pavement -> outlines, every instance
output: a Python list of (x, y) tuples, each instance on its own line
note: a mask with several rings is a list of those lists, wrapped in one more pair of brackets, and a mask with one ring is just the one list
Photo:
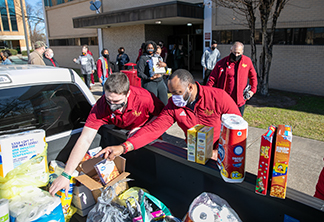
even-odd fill
[[(313, 196), (315, 192), (315, 187), (317, 183), (319, 175), (324, 165), (323, 156), (324, 158), (324, 142), (295, 136), (293, 136), (289, 165), (288, 183), (288, 187), (307, 194)], [(248, 127), (248, 134), (246, 156), (246, 171), (253, 174), (257, 174), (261, 139), (261, 135), (265, 133), (267, 129), (263, 129), (252, 127)], [(166, 131), (162, 136), (163, 140), (180, 147), (186, 148), (185, 137), (183, 132), (176, 123)], [(91, 91), (97, 100), (102, 94), (102, 86), (98, 83), (92, 86)]]

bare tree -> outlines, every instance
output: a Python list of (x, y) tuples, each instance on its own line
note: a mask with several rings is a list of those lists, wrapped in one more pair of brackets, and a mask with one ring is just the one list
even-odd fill
[[(243, 15), (246, 19), (247, 24), (250, 30), (251, 59), (257, 71), (258, 75), (258, 91), (263, 95), (267, 95), (269, 87), (269, 75), (272, 58), (273, 39), (278, 18), (281, 12), (285, 5), (289, 0), (212, 0), (216, 3), (216, 7), (223, 7), (231, 9), (236, 13)], [(260, 56), (259, 64), (257, 62), (257, 56), (255, 36), (256, 30), (256, 18), (257, 8), (259, 13), (261, 27), (262, 43), (262, 50)], [(267, 28), (269, 24), (270, 28)], [(257, 63), (259, 66), (258, 68)]]

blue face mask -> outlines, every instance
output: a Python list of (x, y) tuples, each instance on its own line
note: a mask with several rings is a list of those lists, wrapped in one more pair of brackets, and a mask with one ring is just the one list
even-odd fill
[(186, 99), (185, 101), (183, 96), (186, 94), (187, 90), (188, 89), (186, 89), (183, 95), (172, 95), (172, 100), (175, 105), (179, 107), (185, 107), (187, 104), (191, 96), (191, 92), (189, 95), (187, 101)]
[(153, 53), (154, 51), (154, 49), (147, 49), (148, 54), (149, 53)]

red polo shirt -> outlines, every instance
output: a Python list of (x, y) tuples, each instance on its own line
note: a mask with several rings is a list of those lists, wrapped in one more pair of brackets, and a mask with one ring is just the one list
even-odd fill
[(221, 116), (226, 113), (231, 114), (236, 114), (241, 116), (239, 109), (231, 97), (226, 92), (221, 89), (203, 86), (196, 82), (196, 83), (199, 88), (199, 92), (198, 99), (193, 110), (187, 107), (179, 107), (175, 106), (171, 97), (168, 102), (168, 103), (158, 117), (152, 122), (143, 127), (133, 136), (126, 140), (133, 144), (135, 150), (142, 147), (161, 136), (176, 121), (187, 137), (187, 130), (197, 124), (201, 124), (214, 127), (214, 147), (215, 149), (220, 135), (221, 121)]
[(85, 126), (97, 130), (104, 124), (112, 124), (120, 128), (130, 130), (134, 128), (143, 126), (151, 117), (159, 115), (164, 106), (164, 105), (156, 96), (145, 89), (133, 86), (130, 86), (130, 94), (127, 100), (127, 106), (123, 113), (119, 111), (112, 112), (105, 99), (104, 95), (99, 99), (93, 107), (86, 121)]

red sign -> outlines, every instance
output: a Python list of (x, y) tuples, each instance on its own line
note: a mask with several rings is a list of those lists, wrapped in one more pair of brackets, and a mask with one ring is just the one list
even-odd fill
[(205, 33), (205, 40), (210, 40), (211, 33), (207, 32), (209, 33)]

